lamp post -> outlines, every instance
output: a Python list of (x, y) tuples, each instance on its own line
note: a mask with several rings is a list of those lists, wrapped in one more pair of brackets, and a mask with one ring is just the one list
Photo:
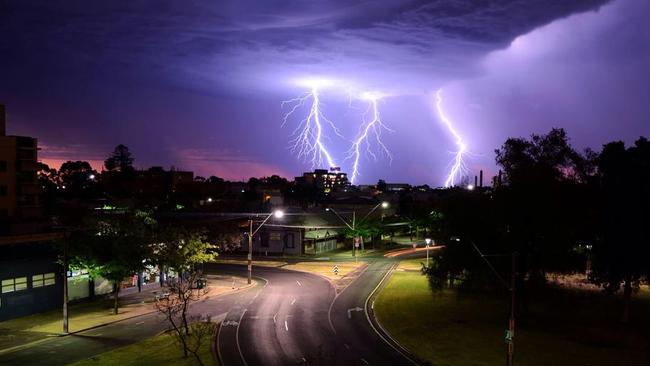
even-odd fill
[[(355, 258), (355, 262), (357, 258), (357, 253), (358, 249), (356, 247), (357, 243), (362, 241), (361, 240), (356, 233), (357, 222), (356, 219), (356, 212), (357, 211), (353, 210), (352, 215), (352, 224), (348, 223), (348, 221), (344, 219), (341, 215), (332, 208), (327, 207), (325, 211), (330, 211), (334, 213), (355, 235), (353, 245), (353, 251)], [(386, 201), (383, 201), (373, 207), (359, 222), (360, 223), (370, 216), (375, 210), (381, 206), (384, 209), (388, 208), (390, 204)]]
[(426, 264), (428, 268), (429, 266), (429, 245), (431, 244), (432, 240), (433, 239), (427, 238), (425, 239), (426, 247)]
[(253, 232), (253, 217), (249, 218), (249, 224), (248, 247), (248, 284), (252, 284), (252, 265), (253, 243), (253, 237), (268, 220), (273, 216), (278, 219), (282, 218), (284, 216), (284, 212), (281, 210), (276, 210), (268, 215), (257, 228)]

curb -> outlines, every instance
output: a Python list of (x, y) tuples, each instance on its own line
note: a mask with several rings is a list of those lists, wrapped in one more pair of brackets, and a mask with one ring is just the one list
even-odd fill
[[(372, 304), (369, 308), (370, 300), (378, 294), (378, 290), (383, 287), (387, 279), (391, 276), (397, 265), (395, 263), (387, 272), (366, 299), (364, 307), (367, 319), (370, 325), (380, 338), (414, 365), (422, 364), (421, 360), (398, 342), (383, 328), (378, 320), (375, 316), (374, 309), (374, 301), (373, 299)], [(377, 328), (375, 325), (376, 322)]]

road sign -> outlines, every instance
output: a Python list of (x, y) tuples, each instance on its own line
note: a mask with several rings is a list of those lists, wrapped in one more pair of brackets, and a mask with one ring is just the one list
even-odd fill
[(355, 248), (359, 248), (360, 246), (360, 239), (359, 237), (355, 237), (354, 240), (354, 246)]
[(506, 330), (505, 333), (505, 339), (504, 337), (505, 343), (511, 343), (513, 338), (512, 333), (510, 330)]
[(338, 276), (339, 271), (339, 267), (336, 265), (334, 265), (333, 270), (336, 276), (337, 274)]
[(412, 245), (414, 250), (415, 248), (416, 250), (417, 244), (417, 243), (413, 243)]

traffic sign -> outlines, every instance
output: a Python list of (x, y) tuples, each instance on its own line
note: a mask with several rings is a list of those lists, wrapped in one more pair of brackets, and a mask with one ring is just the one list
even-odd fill
[(506, 330), (505, 333), (505, 339), (504, 337), (505, 343), (511, 343), (513, 338), (512, 332), (510, 330)]

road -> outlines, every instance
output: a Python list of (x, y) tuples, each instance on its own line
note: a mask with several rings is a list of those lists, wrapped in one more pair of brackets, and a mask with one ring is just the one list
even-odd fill
[[(265, 284), (246, 302), (240, 302), (229, 312), (216, 340), (222, 365), (407, 365), (412, 363), (380, 336), (377, 324), (371, 325), (373, 298), (368, 299), (396, 261), (385, 259), (374, 259), (359, 278), (337, 296), (333, 287), (328, 280), (317, 275), (274, 268), (256, 267), (254, 274), (265, 280)], [(232, 265), (213, 266), (213, 270), (243, 274), (244, 267)]]
[[(241, 365), (405, 365), (413, 364), (390, 341), (373, 319), (372, 310), (377, 287), (397, 262), (391, 258), (369, 259), (369, 264), (359, 278), (337, 295), (328, 279), (317, 275), (275, 268), (255, 267), (254, 272), (257, 287), (201, 301), (191, 308), (192, 314), (226, 315), (216, 337), (216, 345), (221, 363), (226, 366)], [(52, 339), (18, 351), (0, 355), (0, 365), (62, 365), (89, 358), (118, 347), (134, 343), (157, 334), (167, 328), (163, 318), (157, 314), (149, 314), (68, 336)], [(245, 275), (245, 266), (222, 264), (206, 266), (207, 273)]]

